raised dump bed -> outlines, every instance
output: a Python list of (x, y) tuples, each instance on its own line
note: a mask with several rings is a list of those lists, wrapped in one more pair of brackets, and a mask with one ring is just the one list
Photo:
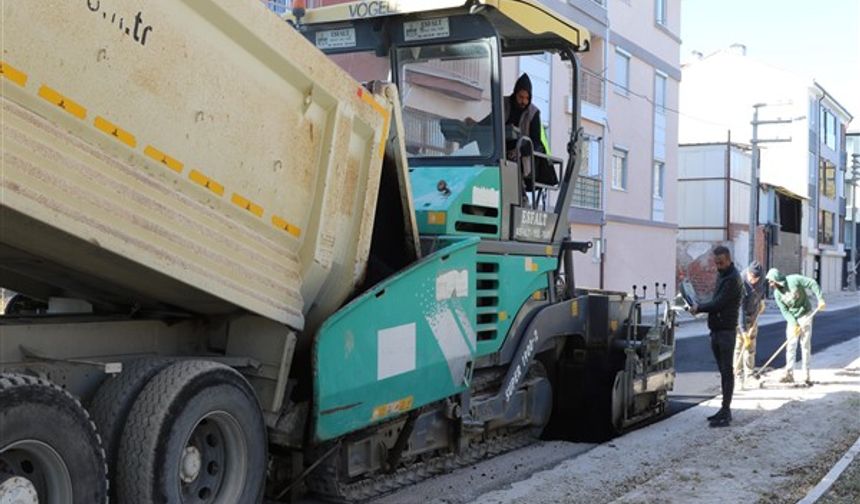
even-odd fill
[(2, 107), (2, 155), (0, 195), (0, 285), (38, 297), (83, 297), (106, 307), (178, 308), (204, 314), (228, 313), (242, 308), (301, 329), (310, 306), (328, 314), (341, 304), (364, 274), (370, 243), (384, 147), (392, 106), (386, 99), (368, 92), (258, 1), (92, 0), (73, 2), (7, 2), (3, 4)]

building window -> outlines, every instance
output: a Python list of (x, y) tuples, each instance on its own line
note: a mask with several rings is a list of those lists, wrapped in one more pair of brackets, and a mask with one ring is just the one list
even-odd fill
[(839, 228), (838, 226), (839, 234), (839, 241), (840, 241), (846, 244), (850, 243), (846, 238), (846, 229), (847, 231), (846, 221), (844, 217), (840, 216), (839, 219)]
[(629, 75), (630, 55), (621, 50), (616, 47), (615, 70), (615, 91), (624, 95), (628, 95), (629, 85)]
[(826, 245), (834, 245), (834, 221), (835, 215), (834, 213), (821, 210), (819, 213), (818, 240), (819, 244)]
[(825, 140), (826, 145), (832, 149), (836, 150), (837, 146), (837, 136), (838, 138), (837, 129), (837, 120), (836, 116), (831, 113), (829, 115), (828, 129), (827, 134)]
[(665, 112), (667, 81), (666, 76), (658, 73), (655, 76), (654, 103), (656, 112), (664, 115)]
[(667, 22), (666, 15), (666, 0), (655, 0), (655, 22), (660, 25), (665, 26)]
[(618, 190), (627, 190), (628, 163), (628, 152), (622, 149), (614, 148), (613, 150), (612, 173), (612, 188)]
[(657, 161), (654, 162), (653, 179), (653, 198), (663, 199), (665, 192), (665, 163)]
[(574, 206), (599, 210), (601, 207), (602, 186), (601, 167), (601, 139), (596, 137), (586, 136), (583, 145), (583, 158), (580, 167), (579, 174), (574, 187), (572, 199), (572, 205)]
[(819, 177), (818, 184), (820, 195), (830, 199), (836, 199), (836, 166), (828, 160), (824, 159), (820, 159), (819, 164)]
[(821, 141), (826, 145), (835, 151), (837, 144), (837, 123), (836, 116), (831, 112), (829, 110), (822, 107), (820, 114), (820, 131)]
[(527, 73), (532, 83), (532, 103), (539, 109), (542, 122), (549, 138), (549, 128), (551, 121), (551, 65), (552, 63), (551, 54), (546, 52), (533, 55), (523, 56), (520, 60), (520, 73)]
[(583, 157), (583, 161), (580, 170), (581, 175), (590, 177), (599, 178), (601, 173), (601, 158), (600, 154), (601, 148), (601, 139), (598, 137), (586, 136), (584, 140)]

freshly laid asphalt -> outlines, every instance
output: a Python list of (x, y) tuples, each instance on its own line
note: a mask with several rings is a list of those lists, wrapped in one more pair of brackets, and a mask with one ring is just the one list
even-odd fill
[[(720, 393), (718, 372), (710, 346), (709, 334), (698, 335), (676, 340), (676, 377), (674, 390), (670, 394), (670, 404), (668, 410), (670, 415), (691, 407)], [(816, 315), (813, 322), (812, 351), (812, 380), (815, 381), (815, 354), (831, 346), (860, 335), (860, 305), (849, 308), (822, 312)], [(759, 329), (755, 362), (757, 368), (763, 365), (785, 340), (786, 323), (783, 321), (762, 326)], [(784, 350), (768, 365), (769, 369), (781, 369), (785, 364)], [(800, 352), (798, 347), (797, 364), (799, 369)]]

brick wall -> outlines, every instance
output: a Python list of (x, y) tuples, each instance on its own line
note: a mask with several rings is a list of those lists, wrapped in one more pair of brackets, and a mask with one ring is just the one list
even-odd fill
[(780, 235), (780, 244), (773, 248), (772, 258), (773, 262), (772, 266), (778, 268), (785, 274), (802, 273), (802, 242), (800, 234), (790, 233), (779, 231)]
[(716, 284), (717, 272), (712, 251), (716, 246), (721, 245), (727, 246), (731, 250), (735, 245), (731, 242), (696, 242), (678, 241), (676, 247), (678, 286), (684, 279), (689, 280), (696, 292), (697, 297), (703, 301), (709, 299), (712, 295)]

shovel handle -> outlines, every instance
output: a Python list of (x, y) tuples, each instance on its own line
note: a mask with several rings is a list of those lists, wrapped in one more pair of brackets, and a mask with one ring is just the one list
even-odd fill
[[(782, 344), (766, 362), (760, 367), (758, 371), (754, 372), (753, 375), (757, 380), (767, 367), (786, 346), (788, 342), (787, 338)], [(816, 308), (807, 316), (810, 318), (814, 317), (820, 310)]]
[(765, 364), (760, 367), (758, 371), (754, 372), (753, 375), (755, 378), (759, 378), (761, 374), (784, 348), (786, 347), (788, 340), (786, 339), (782, 344), (771, 356), (765, 363)]

